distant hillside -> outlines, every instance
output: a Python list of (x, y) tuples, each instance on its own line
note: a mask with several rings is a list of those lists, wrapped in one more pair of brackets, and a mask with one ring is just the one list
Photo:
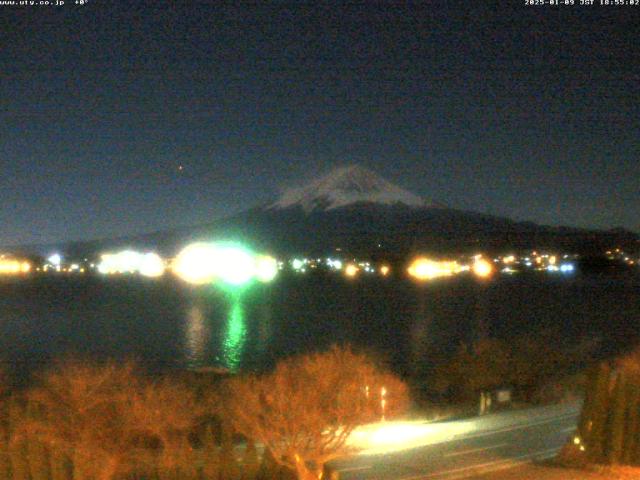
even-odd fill
[(338, 248), (343, 251), (369, 255), (404, 256), (416, 251), (448, 252), (503, 251), (510, 249), (546, 248), (588, 254), (601, 253), (608, 248), (621, 247), (633, 252), (640, 250), (640, 238), (636, 233), (618, 228), (604, 231), (539, 225), (531, 222), (519, 222), (482, 213), (452, 209), (428, 202), (361, 167), (351, 166), (339, 168), (305, 186), (290, 188), (276, 201), (264, 207), (257, 208), (208, 224), (169, 230), (129, 237), (56, 245), (24, 247), (27, 251), (45, 254), (53, 249), (62, 248), (68, 256), (92, 256), (102, 251), (128, 247), (158, 250), (166, 255), (173, 255), (186, 243), (197, 240), (222, 239), (244, 241), (258, 248), (281, 254), (326, 254)]

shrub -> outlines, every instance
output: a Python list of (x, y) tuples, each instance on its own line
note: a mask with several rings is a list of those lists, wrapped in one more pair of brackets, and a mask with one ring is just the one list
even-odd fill
[(234, 428), (249, 438), (262, 443), (273, 453), (275, 461), (296, 471), (300, 479), (319, 478), (325, 463), (346, 453), (345, 442), (355, 427), (361, 424), (399, 413), (406, 408), (408, 401), (406, 385), (396, 377), (380, 369), (370, 357), (354, 353), (350, 348), (334, 347), (327, 352), (289, 358), (278, 363), (273, 372), (262, 376), (248, 375), (232, 379), (227, 382), (225, 392), (225, 404), (228, 415)]

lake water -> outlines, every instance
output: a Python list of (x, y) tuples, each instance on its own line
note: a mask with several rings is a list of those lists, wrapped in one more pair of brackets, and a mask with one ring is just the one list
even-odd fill
[(231, 370), (264, 368), (285, 355), (324, 348), (334, 343), (348, 342), (381, 354), (399, 373), (412, 374), (415, 365), (472, 337), (482, 330), (506, 338), (546, 328), (558, 329), (558, 346), (575, 341), (584, 333), (603, 337), (603, 352), (638, 339), (640, 330), (640, 278), (628, 275), (616, 277), (554, 277), (547, 275), (502, 276), (488, 282), (478, 282), (470, 278), (453, 278), (420, 286), (406, 280), (370, 277), (349, 280), (336, 276), (286, 276), (269, 285), (255, 285), (238, 292), (222, 291), (212, 286), (192, 288), (170, 278), (156, 280), (128, 277), (35, 277), (27, 279), (0, 279), (0, 356), (8, 369), (19, 372), (37, 370), (52, 359), (71, 354), (95, 357), (135, 358), (150, 368), (220, 366)]

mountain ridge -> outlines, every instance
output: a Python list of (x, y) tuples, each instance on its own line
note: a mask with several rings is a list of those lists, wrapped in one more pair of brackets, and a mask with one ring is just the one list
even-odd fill
[(421, 197), (399, 187), (363, 167), (349, 166), (335, 169), (303, 186), (288, 189), (276, 200), (206, 224), (171, 228), (143, 234), (112, 238), (25, 247), (21, 249), (47, 254), (54, 248), (86, 256), (120, 248), (137, 248), (154, 249), (170, 257), (189, 242), (216, 239), (244, 241), (251, 245), (283, 255), (305, 253), (325, 254), (340, 249), (364, 255), (373, 253), (400, 256), (419, 251), (440, 251), (444, 252), (524, 250), (529, 248), (561, 250), (576, 253), (586, 252), (593, 253), (620, 246), (635, 251), (640, 250), (640, 237), (634, 232), (619, 229), (601, 230), (564, 226), (540, 225), (530, 221), (519, 221), (475, 211), (464, 211), (424, 201)]

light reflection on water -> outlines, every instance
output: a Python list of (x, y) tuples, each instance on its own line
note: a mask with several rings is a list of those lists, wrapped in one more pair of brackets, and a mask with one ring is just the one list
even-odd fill
[(558, 346), (584, 335), (603, 338), (601, 353), (608, 355), (640, 340), (640, 275), (628, 278), (592, 277), (559, 278), (531, 276), (500, 277), (481, 284), (463, 279), (453, 279), (418, 288), (414, 283), (391, 278), (383, 280), (369, 279), (352, 283), (322, 276), (283, 278), (277, 283), (232, 292), (243, 301), (234, 309), (233, 293), (211, 288), (188, 288), (170, 281), (149, 282), (125, 276), (112, 278), (40, 276), (29, 279), (0, 280), (0, 360), (7, 371), (27, 374), (40, 370), (52, 359), (76, 354), (119, 359), (133, 356), (153, 369), (170, 367), (187, 368), (228, 366), (260, 370), (289, 355), (326, 348), (344, 341), (382, 355), (397, 372), (408, 375), (429, 371), (436, 361), (449, 355), (462, 343), (487, 334), (508, 340), (547, 329), (557, 330)]
[(193, 305), (186, 314), (185, 335), (185, 354), (187, 366), (193, 368), (205, 366), (208, 362), (208, 345), (210, 337), (210, 330), (207, 319), (204, 313), (204, 309), (198, 305)]
[[(241, 367), (246, 347), (249, 330), (247, 323), (247, 307), (242, 295), (231, 295), (227, 301), (218, 303), (214, 308), (205, 301), (193, 304), (187, 309), (184, 324), (184, 362), (188, 368), (215, 367), (223, 367), (235, 372)], [(258, 347), (265, 342), (262, 331), (269, 328), (258, 318)]]
[(247, 338), (247, 332), (245, 314), (245, 310), (240, 297), (234, 297), (230, 309), (228, 316), (225, 334), (222, 343), (222, 352), (225, 365), (230, 371), (237, 371), (241, 365), (243, 353)]

